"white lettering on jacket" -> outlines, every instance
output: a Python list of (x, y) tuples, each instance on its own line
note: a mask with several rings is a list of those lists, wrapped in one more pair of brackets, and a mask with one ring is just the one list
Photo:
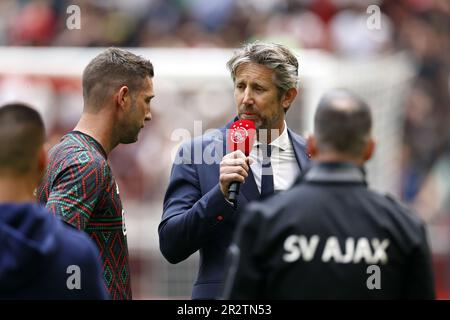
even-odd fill
[[(342, 248), (336, 236), (331, 236), (326, 239), (323, 247), (323, 251), (320, 256), (321, 261), (325, 263), (332, 262), (345, 264), (350, 263), (382, 264), (388, 263), (388, 256), (386, 251), (390, 243), (388, 239), (380, 240), (376, 238), (369, 239), (364, 237), (356, 239), (350, 237), (346, 239)], [(306, 262), (311, 261), (315, 256), (320, 240), (319, 235), (313, 235), (309, 238), (303, 235), (289, 235), (284, 242), (284, 247), (283, 262), (291, 263), (301, 259)]]

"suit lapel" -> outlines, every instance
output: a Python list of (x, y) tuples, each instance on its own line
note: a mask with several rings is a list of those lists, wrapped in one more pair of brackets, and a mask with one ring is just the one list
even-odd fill
[(300, 137), (296, 137), (296, 136), (288, 127), (288, 134), (293, 146), (296, 159), (300, 169), (300, 172), (302, 172), (308, 168), (309, 163), (309, 159), (306, 153), (305, 142), (301, 140), (303, 139)]

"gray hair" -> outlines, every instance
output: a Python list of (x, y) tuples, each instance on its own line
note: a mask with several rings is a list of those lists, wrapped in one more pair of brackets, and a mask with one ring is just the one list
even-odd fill
[(235, 52), (232, 58), (227, 62), (227, 66), (231, 73), (233, 81), (235, 81), (237, 68), (243, 64), (251, 62), (263, 65), (274, 71), (274, 83), (279, 90), (280, 95), (284, 93), (291, 88), (297, 88), (298, 84), (298, 61), (294, 54), (286, 47), (282, 45), (273, 43), (269, 43), (253, 42), (242, 47), (239, 51)]

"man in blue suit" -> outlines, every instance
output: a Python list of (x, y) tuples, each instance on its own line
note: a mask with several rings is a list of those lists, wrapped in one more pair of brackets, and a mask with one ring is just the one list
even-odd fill
[[(159, 228), (160, 249), (165, 258), (172, 263), (181, 262), (200, 249), (200, 269), (192, 293), (192, 299), (214, 299), (219, 297), (223, 286), (226, 251), (230, 243), (237, 220), (243, 207), (251, 201), (256, 201), (273, 193), (288, 189), (308, 164), (304, 140), (287, 127), (285, 119), (287, 111), (297, 95), (298, 73), (298, 62), (294, 54), (287, 48), (281, 45), (256, 42), (245, 46), (235, 53), (227, 64), (234, 83), (234, 93), (237, 109), (237, 120), (251, 120), (255, 123), (257, 136), (248, 157), (241, 151), (228, 152), (226, 132), (232, 121), (214, 133), (204, 135), (182, 145), (173, 166), (169, 185), (165, 195), (162, 219)], [(229, 187), (232, 182), (242, 183), (236, 206), (229, 201)]]

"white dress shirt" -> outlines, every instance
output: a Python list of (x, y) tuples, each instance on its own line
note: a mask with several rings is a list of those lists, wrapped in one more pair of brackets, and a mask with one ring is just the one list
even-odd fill
[[(284, 124), (284, 130), (280, 136), (270, 143), (272, 151), (271, 158), (271, 164), (273, 173), (274, 187), (275, 191), (285, 190), (292, 186), (300, 171), (295, 155), (293, 146), (288, 135), (286, 121)], [(256, 138), (249, 156), (251, 160), (250, 168), (251, 168), (259, 192), (261, 192), (261, 187), (262, 165), (263, 157), (262, 150), (257, 146), (261, 144)]]

